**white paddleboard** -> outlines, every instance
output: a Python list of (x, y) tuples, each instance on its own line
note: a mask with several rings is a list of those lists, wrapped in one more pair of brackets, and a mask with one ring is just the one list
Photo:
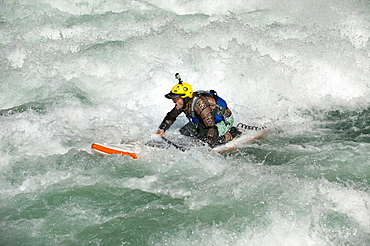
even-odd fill
[[(171, 145), (162, 142), (148, 142), (148, 144), (127, 143), (123, 144), (108, 144), (94, 143), (90, 146), (94, 152), (105, 155), (120, 155), (124, 156), (126, 155), (130, 156), (135, 159), (138, 159), (141, 154), (146, 150), (153, 149), (163, 149), (170, 148)], [(257, 130), (244, 130), (243, 133), (240, 137), (225, 144), (217, 146), (211, 150), (216, 152), (221, 153), (245, 147), (254, 141), (263, 137), (266, 135), (267, 131), (266, 129), (261, 129)]]
[(222, 145), (217, 146), (212, 150), (219, 152), (217, 153), (221, 153), (245, 147), (251, 143), (263, 137), (267, 134), (267, 130), (265, 129), (260, 129), (256, 130), (251, 130), (243, 131), (242, 135), (236, 139), (233, 140), (228, 142), (227, 143)]

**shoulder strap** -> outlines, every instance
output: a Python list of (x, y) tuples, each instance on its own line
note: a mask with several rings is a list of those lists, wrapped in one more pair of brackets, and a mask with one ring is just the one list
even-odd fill
[(191, 117), (194, 118), (195, 118), (195, 111), (194, 109), (196, 101), (199, 99), (200, 96), (197, 90), (195, 93), (194, 91), (194, 96), (193, 101), (191, 107)]

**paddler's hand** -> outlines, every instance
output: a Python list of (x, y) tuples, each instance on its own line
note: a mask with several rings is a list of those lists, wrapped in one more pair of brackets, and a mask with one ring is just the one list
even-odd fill
[(163, 129), (159, 129), (156, 134), (161, 136), (165, 136), (165, 131)]

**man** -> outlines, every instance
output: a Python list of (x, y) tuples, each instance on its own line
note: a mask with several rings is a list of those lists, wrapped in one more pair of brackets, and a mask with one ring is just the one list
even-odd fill
[(165, 132), (174, 122), (180, 113), (185, 113), (190, 122), (188, 123), (180, 129), (180, 133), (186, 136), (195, 137), (200, 139), (208, 144), (212, 148), (219, 144), (225, 143), (241, 135), (241, 132), (237, 130), (237, 128), (233, 127), (234, 119), (231, 110), (227, 107), (226, 103), (222, 98), (218, 97), (215, 91), (198, 91), (193, 93), (192, 85), (182, 82), (178, 72), (175, 76), (180, 82), (172, 88), (171, 92), (165, 95), (166, 98), (171, 99), (175, 103), (175, 107), (166, 115), (157, 132), (158, 135), (164, 136)]

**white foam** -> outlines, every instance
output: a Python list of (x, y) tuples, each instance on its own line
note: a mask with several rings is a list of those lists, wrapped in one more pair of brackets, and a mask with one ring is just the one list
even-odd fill
[[(312, 134), (315, 121), (300, 112), (314, 108), (329, 110), (342, 107), (369, 108), (369, 61), (367, 20), (368, 4), (361, 2), (352, 5), (350, 0), (341, 2), (329, 1), (236, 1), (232, 2), (203, 0), (199, 1), (172, 0), (164, 2), (155, 0), (118, 2), (114, 1), (66, 1), (46, 0), (42, 3), (26, 0), (2, 4), (1, 35), (5, 37), (0, 50), (1, 56), (7, 60), (2, 67), (0, 108), (16, 108), (0, 116), (1, 158), (1, 170), (7, 172), (24, 155), (48, 158), (55, 154), (63, 154), (74, 148), (88, 150), (92, 141), (117, 143), (123, 140), (141, 140), (150, 138), (173, 103), (163, 97), (177, 82), (173, 76), (177, 72), (196, 89), (215, 89), (229, 104), (239, 122), (258, 125), (262, 122), (272, 122), (281, 127), (290, 126), (290, 134), (296, 135), (302, 132)], [(210, 221), (196, 223), (174, 235), (168, 235), (168, 245), (200, 245), (246, 245), (316, 245), (331, 244), (324, 234), (326, 229), (319, 225), (313, 229), (309, 227), (312, 217), (320, 222), (321, 204), (323, 212), (336, 212), (355, 222), (363, 231), (368, 232), (368, 208), (369, 198), (366, 193), (321, 180), (301, 177), (300, 168), (293, 165), (269, 166), (259, 165), (242, 155), (230, 158), (197, 151), (179, 153), (171, 149), (157, 152), (140, 160), (106, 158), (97, 164), (115, 166), (129, 165), (145, 169), (143, 177), (112, 178), (99, 173), (92, 176), (80, 175), (81, 169), (64, 171), (46, 170), (44, 174), (27, 175), (15, 189), (8, 177), (1, 178), (2, 194), (29, 193), (35, 194), (70, 179), (69, 188), (78, 185), (92, 185), (99, 181), (114, 187), (127, 188), (184, 200), (181, 212), (193, 214), (229, 206), (230, 201), (237, 210), (239, 201), (251, 205), (261, 216), (262, 225), (253, 226), (246, 211), (238, 218), (209, 225)], [(289, 149), (311, 154), (321, 150), (330, 151), (333, 146), (322, 147), (283, 143), (283, 154)], [(31, 102), (42, 105), (42, 109), (17, 107)], [(171, 130), (175, 130), (187, 121), (181, 116)], [(233, 227), (232, 222), (238, 223), (243, 229)], [(269, 148), (275, 150), (274, 142)]]

